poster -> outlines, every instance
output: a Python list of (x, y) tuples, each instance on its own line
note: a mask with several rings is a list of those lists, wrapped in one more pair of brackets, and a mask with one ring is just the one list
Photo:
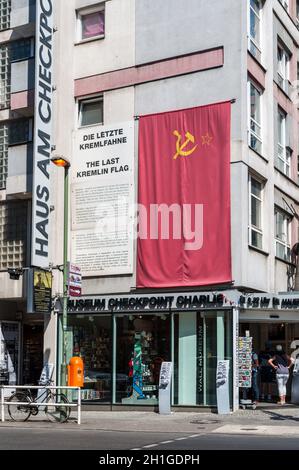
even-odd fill
[(83, 276), (131, 274), (133, 270), (134, 180), (133, 164), (134, 160), (134, 122), (117, 123), (112, 126), (96, 126), (80, 129), (75, 134), (74, 164), (72, 166), (71, 204), (72, 244), (71, 258), (74, 264), (80, 266)]
[(33, 309), (35, 313), (51, 313), (51, 305), (52, 283), (52, 273), (48, 271), (37, 269), (33, 269)]

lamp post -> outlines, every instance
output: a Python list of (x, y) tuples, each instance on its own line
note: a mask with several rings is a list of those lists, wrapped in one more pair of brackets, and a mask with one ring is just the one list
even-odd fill
[(69, 189), (69, 173), (70, 163), (65, 157), (61, 156), (56, 156), (50, 159), (56, 166), (64, 168), (64, 217), (63, 240), (63, 305), (62, 328), (62, 361), (60, 373), (60, 385), (66, 385), (66, 373), (67, 369), (66, 358), (67, 346), (66, 342), (67, 336), (66, 337), (67, 323), (67, 310), (68, 296), (67, 273), (68, 249), (68, 211)]

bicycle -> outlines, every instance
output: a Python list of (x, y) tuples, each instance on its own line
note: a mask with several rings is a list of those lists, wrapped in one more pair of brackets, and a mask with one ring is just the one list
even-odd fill
[[(39, 408), (43, 408), (46, 415), (49, 421), (64, 423), (70, 418), (70, 407), (61, 405), (59, 403), (69, 403), (69, 401), (65, 394), (55, 390), (45, 389), (40, 394), (38, 390), (37, 397), (33, 397), (30, 388), (26, 391), (15, 391), (8, 400), (9, 401), (24, 403), (28, 402), (28, 404), (19, 404), (15, 403), (8, 406), (8, 412), (12, 420), (18, 422), (27, 421), (31, 415), (35, 416), (40, 412)], [(39, 383), (41, 388), (53, 384), (53, 381), (49, 381), (45, 383)], [(36, 403), (45, 403), (45, 406), (33, 405)]]

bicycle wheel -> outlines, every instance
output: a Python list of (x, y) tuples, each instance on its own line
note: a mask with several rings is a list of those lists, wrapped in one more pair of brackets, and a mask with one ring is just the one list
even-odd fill
[(58, 422), (62, 423), (67, 421), (70, 415), (70, 407), (66, 406), (63, 406), (63, 403), (69, 403), (68, 399), (64, 394), (60, 393), (51, 393), (47, 399), (47, 405), (45, 409), (45, 412), (49, 421), (54, 422)]
[(9, 403), (10, 401), (17, 402), (28, 402), (28, 405), (24, 405), (14, 404), (8, 405), (8, 412), (12, 420), (17, 422), (26, 421), (27, 421), (31, 414), (31, 409), (29, 405), (31, 401), (27, 395), (25, 393), (21, 392), (16, 392), (8, 399)]

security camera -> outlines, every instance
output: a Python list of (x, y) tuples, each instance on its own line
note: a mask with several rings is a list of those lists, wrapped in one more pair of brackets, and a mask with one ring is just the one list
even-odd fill
[(20, 276), (23, 274), (23, 270), (19, 268), (9, 268), (8, 271), (10, 278), (10, 279), (15, 280), (19, 280)]

